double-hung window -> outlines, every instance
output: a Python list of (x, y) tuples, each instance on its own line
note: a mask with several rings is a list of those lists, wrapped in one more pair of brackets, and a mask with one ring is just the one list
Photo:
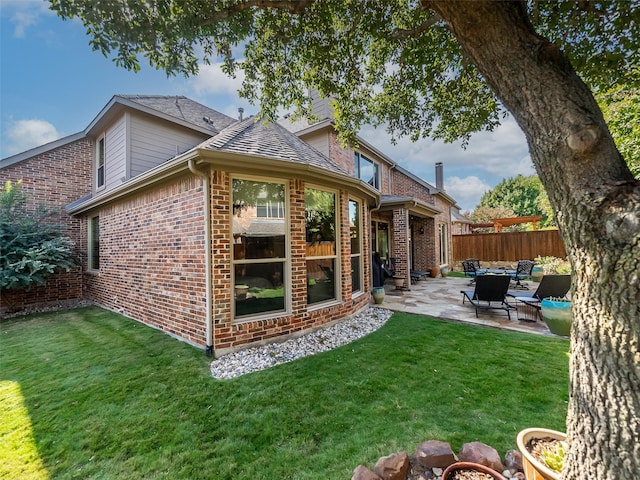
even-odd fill
[(358, 152), (354, 152), (354, 166), (355, 176), (368, 183), (377, 189), (380, 189), (379, 169), (379, 165), (364, 155)]
[(103, 135), (98, 141), (96, 147), (96, 188), (99, 189), (105, 186), (105, 138)]

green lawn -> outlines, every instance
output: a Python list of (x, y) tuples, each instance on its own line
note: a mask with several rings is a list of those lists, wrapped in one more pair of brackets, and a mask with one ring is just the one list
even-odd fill
[(494, 446), (501, 454), (514, 447), (516, 434), (522, 428), (534, 425), (564, 430), (568, 390), (568, 341), (451, 323), (416, 315), (395, 314), (383, 328), (356, 342), (335, 350), (231, 380), (215, 380), (209, 375), (208, 361), (203, 352), (136, 322), (96, 307), (55, 314), (42, 314), (0, 322), (0, 478), (43, 479), (349, 479), (358, 463), (372, 467), (379, 457), (404, 449), (411, 455), (418, 443), (432, 438), (450, 442), (456, 452), (464, 442), (479, 440)]

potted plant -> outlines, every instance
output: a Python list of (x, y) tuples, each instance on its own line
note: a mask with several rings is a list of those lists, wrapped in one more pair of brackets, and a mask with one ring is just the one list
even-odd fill
[[(481, 480), (486, 479), (488, 475), (494, 480), (507, 480), (503, 475), (487, 466), (481, 464), (470, 462), (457, 462), (448, 466), (444, 471), (442, 476), (442, 480), (449, 480), (466, 479), (473, 480), (476, 478)], [(474, 477), (472, 473), (478, 473), (478, 475)]]
[(239, 285), (235, 285), (235, 295), (237, 299), (241, 300), (245, 299), (249, 290), (249, 286), (248, 285), (244, 285), (238, 284)]
[(551, 332), (560, 336), (569, 336), (570, 334), (572, 320), (571, 301), (565, 298), (549, 297), (542, 300), (541, 305), (541, 314)]
[(566, 434), (553, 430), (541, 428), (528, 428), (518, 433), (517, 440), (517, 445), (523, 457), (523, 467), (526, 480), (559, 480), (564, 460), (564, 455), (567, 448), (566, 438)]

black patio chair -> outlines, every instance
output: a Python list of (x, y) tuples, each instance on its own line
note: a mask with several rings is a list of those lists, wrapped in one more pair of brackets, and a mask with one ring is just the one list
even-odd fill
[(462, 265), (465, 277), (470, 277), (471, 279), (470, 284), (473, 284), (475, 282), (475, 278), (479, 275), (481, 275), (486, 271), (482, 269), (481, 270), (480, 261), (477, 259), (470, 258), (462, 261)]
[(525, 299), (535, 299), (536, 301), (540, 301), (545, 298), (552, 297), (562, 297), (566, 295), (571, 286), (571, 276), (568, 274), (554, 274), (552, 275), (544, 275), (541, 280), (537, 288), (534, 292), (522, 292), (508, 291), (506, 296), (518, 299), (522, 298)]
[(529, 260), (519, 260), (515, 272), (511, 276), (513, 282), (514, 280), (514, 288), (528, 289), (528, 287), (520, 281), (530, 277), (534, 266), (534, 262)]
[(510, 305), (506, 302), (506, 296), (511, 279), (510, 275), (503, 275), (485, 274), (476, 277), (475, 289), (473, 291), (469, 290), (462, 290), (463, 298), (463, 305), (467, 299), (475, 307), (476, 317), (478, 317), (478, 309), (497, 310), (505, 310), (510, 321), (511, 319), (510, 314), (511, 310), (515, 310), (515, 307)]

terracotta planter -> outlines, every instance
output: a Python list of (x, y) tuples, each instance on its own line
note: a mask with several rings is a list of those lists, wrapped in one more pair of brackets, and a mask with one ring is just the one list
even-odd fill
[(571, 302), (566, 302), (552, 301), (544, 298), (541, 303), (541, 314), (547, 325), (550, 331), (556, 335), (563, 336), (569, 336), (570, 334), (572, 319)]
[(430, 276), (433, 278), (437, 278), (437, 277), (440, 272), (440, 268), (438, 267), (432, 267), (430, 270)]
[(484, 465), (471, 462), (457, 462), (450, 465), (445, 469), (443, 473), (442, 480), (452, 480), (455, 472), (462, 470), (469, 470), (487, 474), (492, 476), (494, 480), (506, 480), (506, 478), (500, 473)]
[(385, 295), (385, 291), (383, 287), (374, 287), (372, 291), (372, 294), (374, 301), (375, 304), (380, 304), (383, 302)]
[(393, 277), (394, 284), (396, 288), (403, 287), (404, 285), (404, 278), (398, 277)]
[(526, 480), (560, 480), (560, 473), (553, 470), (543, 463), (534, 458), (527, 448), (528, 443), (531, 439), (548, 437), (562, 441), (566, 440), (566, 434), (558, 431), (541, 428), (528, 428), (518, 433), (517, 440), (517, 446), (523, 457), (523, 467)]

